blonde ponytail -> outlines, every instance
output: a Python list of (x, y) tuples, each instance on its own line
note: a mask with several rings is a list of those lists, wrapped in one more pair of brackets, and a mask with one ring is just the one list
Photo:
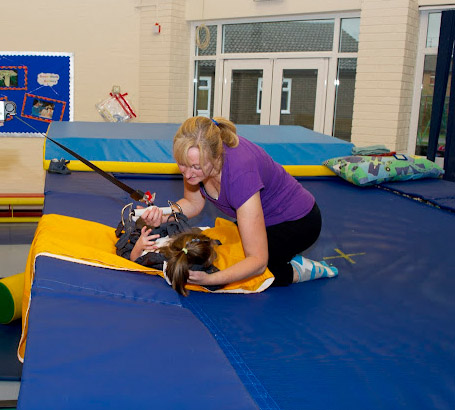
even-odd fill
[(222, 168), (224, 153), (223, 143), (228, 147), (233, 148), (237, 146), (239, 141), (236, 132), (236, 126), (230, 121), (221, 117), (217, 117), (213, 120), (206, 117), (198, 116), (189, 118), (181, 125), (174, 137), (173, 148), (174, 158), (178, 164), (189, 165), (188, 160), (188, 150), (194, 147), (199, 149), (200, 159), (200, 164), (203, 169), (207, 162), (211, 163), (218, 172)]
[(233, 148), (237, 146), (239, 141), (236, 130), (236, 127), (234, 123), (222, 117), (214, 117), (213, 120), (216, 120), (217, 126), (220, 130), (222, 140), (228, 147)]

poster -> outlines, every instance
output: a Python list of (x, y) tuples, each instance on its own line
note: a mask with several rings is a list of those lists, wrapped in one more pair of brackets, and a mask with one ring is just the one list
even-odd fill
[(39, 136), (47, 131), (49, 124), (53, 121), (72, 121), (73, 117), (72, 97), (73, 93), (73, 55), (69, 53), (31, 52), (26, 53), (14, 52), (0, 52), (0, 100), (11, 101), (16, 104), (16, 115), (8, 117), (0, 128), (0, 136), (23, 134), (30, 136)]

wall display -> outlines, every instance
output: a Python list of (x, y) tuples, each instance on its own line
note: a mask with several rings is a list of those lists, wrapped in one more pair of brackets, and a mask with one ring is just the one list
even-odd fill
[(0, 128), (0, 136), (24, 134), (28, 136), (41, 136), (40, 132), (45, 133), (51, 121), (73, 121), (73, 54), (69, 53), (34, 52), (0, 52), (0, 100), (14, 102), (16, 106), (16, 115), (7, 118)]

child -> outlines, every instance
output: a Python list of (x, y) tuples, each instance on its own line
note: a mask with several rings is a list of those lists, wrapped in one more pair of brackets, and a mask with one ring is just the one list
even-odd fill
[(138, 238), (138, 228), (130, 237), (130, 243), (135, 242), (131, 252), (117, 252), (122, 256), (142, 265), (152, 267), (163, 271), (166, 279), (173, 289), (183, 296), (187, 296), (188, 292), (185, 288), (189, 275), (189, 270), (204, 271), (210, 274), (218, 270), (212, 263), (217, 256), (213, 246), (220, 243), (205, 236), (199, 228), (193, 228), (189, 230), (169, 236), (163, 237), (158, 234), (152, 234), (152, 228), (143, 225)]

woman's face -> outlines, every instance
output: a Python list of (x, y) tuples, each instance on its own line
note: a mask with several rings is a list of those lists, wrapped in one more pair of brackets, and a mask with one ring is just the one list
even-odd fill
[(198, 148), (193, 147), (188, 150), (187, 157), (188, 165), (184, 164), (178, 164), (179, 169), (185, 179), (188, 183), (192, 185), (196, 185), (205, 180), (210, 174), (214, 167), (209, 163), (206, 164), (204, 171), (200, 163), (200, 153)]

